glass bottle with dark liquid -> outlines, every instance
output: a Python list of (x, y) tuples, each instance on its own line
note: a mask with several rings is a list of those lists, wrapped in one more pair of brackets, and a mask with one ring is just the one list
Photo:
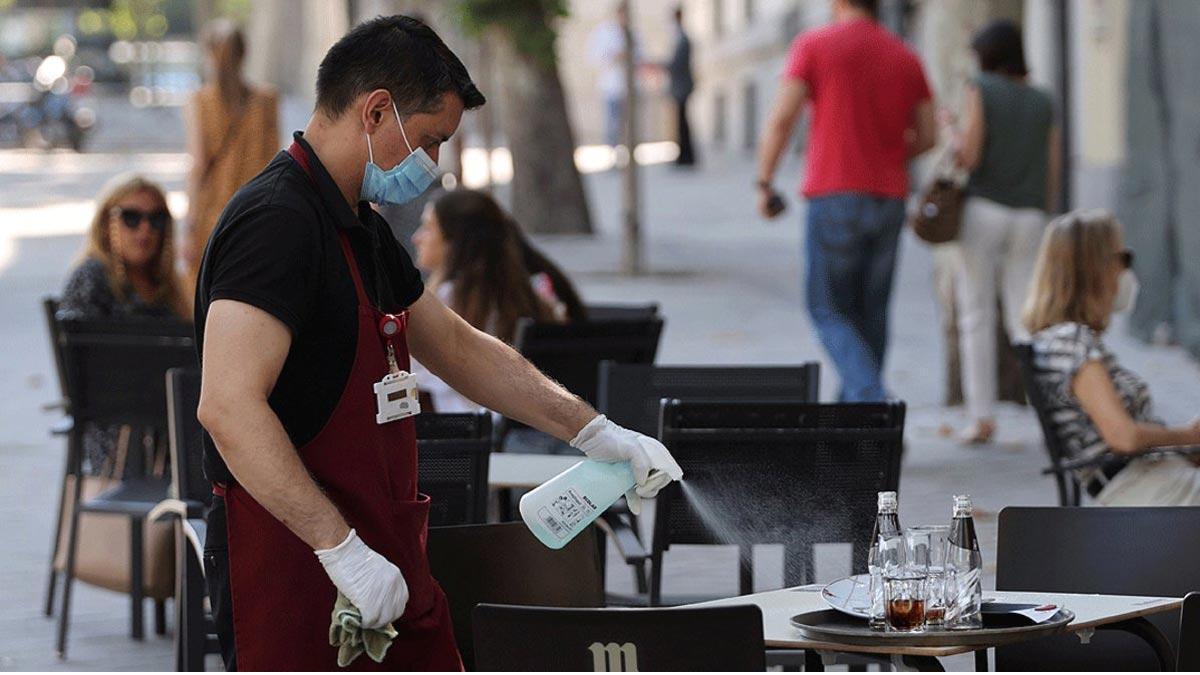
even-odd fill
[(953, 630), (977, 629), (982, 627), (981, 602), (982, 597), (981, 584), (982, 560), (973, 519), (973, 506), (969, 495), (956, 495), (954, 499), (953, 518), (949, 536), (946, 560), (946, 605), (945, 628)]
[(883, 563), (881, 559), (879, 541), (881, 535), (887, 536), (901, 534), (898, 518), (898, 500), (896, 491), (880, 491), (877, 498), (877, 517), (873, 528), (868, 558), (868, 566), (870, 577), (870, 591), (871, 602), (869, 623), (873, 629), (884, 630), (886, 615), (884, 604), (883, 574)]

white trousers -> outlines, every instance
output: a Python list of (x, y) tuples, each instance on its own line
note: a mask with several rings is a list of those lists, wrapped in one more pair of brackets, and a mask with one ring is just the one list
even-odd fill
[(1177, 455), (1167, 455), (1158, 457), (1136, 458), (1114, 476), (1096, 498), (1099, 503), (1106, 506), (1200, 506), (1200, 468), (1187, 459)]
[(1009, 338), (1015, 342), (1028, 341), (1029, 337), (1021, 322), (1021, 315), (1046, 221), (1045, 213), (1040, 209), (1008, 207), (980, 197), (971, 197), (966, 200), (958, 242), (961, 252), (961, 261), (956, 276), (956, 296), (964, 395), (968, 413), (975, 420), (993, 417), (997, 398), (996, 327), (997, 299), (999, 295)]

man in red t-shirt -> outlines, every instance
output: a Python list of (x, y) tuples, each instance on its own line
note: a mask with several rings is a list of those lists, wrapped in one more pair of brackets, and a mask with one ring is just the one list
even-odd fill
[(931, 94), (919, 60), (905, 44), (876, 21), (878, 0), (833, 0), (834, 23), (797, 36), (790, 50), (779, 94), (760, 145), (758, 183), (759, 209), (768, 219), (778, 215), (778, 196), (772, 184), (777, 165), (806, 104), (811, 104), (812, 118), (802, 195), (808, 200), (806, 246), (806, 300), (816, 331), (840, 374), (842, 401), (878, 401), (887, 397), (881, 376), (887, 341), (887, 315), (899, 234), (904, 219), (908, 160), (934, 146), (936, 130)]

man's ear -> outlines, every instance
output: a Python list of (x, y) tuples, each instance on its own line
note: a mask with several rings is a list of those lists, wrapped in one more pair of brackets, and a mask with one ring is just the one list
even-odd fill
[(385, 89), (376, 89), (365, 95), (364, 102), (361, 108), (362, 112), (362, 124), (368, 134), (374, 133), (392, 111), (392, 101), (390, 93)]

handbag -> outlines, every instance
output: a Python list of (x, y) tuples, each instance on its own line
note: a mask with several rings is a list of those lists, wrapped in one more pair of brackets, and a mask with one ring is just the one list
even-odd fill
[(931, 244), (943, 244), (957, 239), (961, 226), (962, 214), (966, 196), (965, 188), (961, 179), (952, 168), (952, 164), (946, 160), (953, 157), (953, 152), (948, 150), (938, 164), (934, 174), (934, 178), (921, 195), (915, 210), (910, 219), (910, 224), (915, 234), (924, 241)]
[[(130, 518), (122, 514), (89, 513), (80, 514), (76, 545), (75, 580), (123, 594), (130, 591)], [(169, 522), (144, 522), (143, 527), (143, 592), (146, 597), (161, 600), (174, 596), (174, 528)], [(82, 476), (81, 499), (86, 501), (119, 484), (131, 431), (127, 426), (121, 428), (118, 442), (116, 468), (106, 464), (101, 476)], [(64, 515), (58, 536), (59, 541), (53, 567), (57, 571), (65, 571), (76, 475), (66, 475), (62, 509)], [(152, 463), (152, 472), (161, 476), (164, 463), (155, 458)]]

